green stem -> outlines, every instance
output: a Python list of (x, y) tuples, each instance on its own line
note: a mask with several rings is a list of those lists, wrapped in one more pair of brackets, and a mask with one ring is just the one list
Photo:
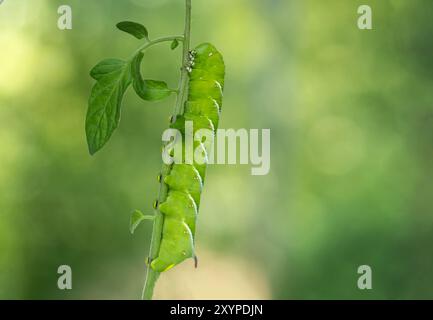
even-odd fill
[[(185, 99), (188, 86), (188, 71), (185, 69), (189, 58), (191, 19), (191, 0), (186, 0), (185, 28), (183, 37), (175, 37), (179, 40), (182, 38), (183, 42), (183, 50), (181, 74), (179, 88), (179, 92), (176, 99), (173, 115), (175, 117), (182, 112), (182, 106)], [(153, 261), (158, 256), (161, 243), (162, 233), (164, 221), (164, 217), (157, 207), (155, 213), (149, 257), (150, 257), (149, 262)], [(159, 272), (155, 271), (148, 264), (146, 274), (146, 278), (141, 299), (147, 300), (151, 300), (152, 298), (156, 282), (159, 276)], [(160, 192), (159, 190), (158, 204), (166, 201), (168, 190), (168, 186), (164, 183), (164, 179), (170, 172), (171, 166), (165, 164), (162, 166)], [(137, 53), (156, 43), (173, 40), (173, 37), (168, 37), (151, 41), (137, 50)]]
[(184, 101), (185, 101), (188, 83), (188, 72), (186, 68), (188, 64), (189, 56), (190, 45), (191, 15), (191, 0), (186, 0), (186, 7), (185, 26), (183, 46), (183, 54), (182, 61), (181, 76), (179, 88), (179, 93), (177, 97), (175, 108), (175, 116), (182, 113), (183, 105)]
[(183, 43), (184, 39), (184, 36), (182, 35), (178, 35), (180, 36), (171, 36), (158, 38), (153, 40), (149, 40), (146, 42), (141, 46), (132, 54), (130, 59), (132, 59), (134, 57), (140, 52), (147, 49), (152, 46), (160, 43), (167, 42), (171, 42), (175, 40), (182, 41)]

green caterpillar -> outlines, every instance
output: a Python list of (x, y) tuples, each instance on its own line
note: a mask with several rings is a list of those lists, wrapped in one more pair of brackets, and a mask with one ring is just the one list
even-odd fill
[[(151, 268), (158, 272), (163, 272), (167, 270), (189, 258), (195, 258), (194, 247), (194, 238), (196, 226), (196, 221), (205, 177), (206, 165), (196, 163), (188, 164), (184, 163), (173, 164), (169, 173), (164, 179), (164, 183), (168, 186), (168, 195), (165, 201), (157, 205), (164, 218), (161, 242), (158, 255), (150, 264)], [(206, 42), (196, 47), (189, 55), (189, 64), (187, 68), (189, 75), (189, 83), (188, 98), (184, 105), (183, 114), (176, 117), (175, 121), (169, 127), (181, 130), (183, 138), (185, 138), (185, 121), (193, 121), (194, 132), (204, 128), (214, 131), (218, 128), (222, 102), (225, 71), (225, 67), (222, 55), (217, 50), (214, 46)], [(210, 150), (209, 143), (194, 142), (194, 148), (201, 145), (206, 156)]]

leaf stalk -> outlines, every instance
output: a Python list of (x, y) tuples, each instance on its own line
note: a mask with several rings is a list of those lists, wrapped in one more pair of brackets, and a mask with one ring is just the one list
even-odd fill
[(152, 40), (148, 40), (134, 52), (130, 58), (131, 61), (133, 57), (134, 57), (139, 53), (157, 44), (159, 44), (165, 42), (170, 42), (176, 40), (183, 42), (184, 42), (184, 38), (185, 39), (183, 35), (178, 35), (176, 36), (171, 36), (163, 37)]

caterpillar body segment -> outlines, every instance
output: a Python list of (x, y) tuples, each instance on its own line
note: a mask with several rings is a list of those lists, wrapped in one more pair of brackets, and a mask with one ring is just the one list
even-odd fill
[(197, 115), (206, 116), (212, 123), (215, 128), (217, 128), (219, 123), (220, 113), (219, 105), (216, 100), (207, 98), (205, 99), (200, 99), (192, 101), (187, 101), (185, 104), (185, 113), (195, 114)]
[(194, 257), (194, 248), (193, 237), (190, 229), (186, 223), (181, 220), (171, 217), (166, 217), (164, 220), (163, 232), (162, 233), (164, 238), (161, 244), (158, 258), (152, 261), (151, 266), (155, 271), (162, 272), (167, 271), (177, 264), (181, 263), (185, 259)]
[(222, 102), (222, 87), (218, 81), (212, 80), (196, 80), (190, 82), (188, 100), (193, 101), (199, 99), (203, 97), (214, 99), (220, 106)]
[[(169, 174), (162, 179), (168, 187), (168, 195), (165, 201), (158, 205), (159, 210), (164, 216), (164, 222), (159, 252), (157, 258), (151, 262), (151, 268), (159, 272), (163, 272), (167, 270), (189, 258), (195, 258), (194, 247), (194, 238), (196, 227), (196, 223), (206, 171), (207, 158), (214, 141), (193, 141), (193, 148), (203, 155), (203, 161), (198, 162), (195, 154), (193, 163), (186, 163), (185, 158), (185, 145), (182, 146), (183, 156), (182, 163), (175, 162), (171, 167)], [(185, 141), (185, 128), (187, 121), (192, 122), (194, 135), (201, 129), (207, 129), (214, 134), (218, 127), (221, 110), (224, 84), (225, 68), (223, 57), (214, 46), (207, 42), (196, 47), (189, 55), (190, 64), (186, 67), (189, 73), (189, 83), (188, 98), (184, 106), (183, 114), (176, 117), (176, 121), (169, 126), (179, 130), (182, 135), (182, 141)]]
[(195, 233), (195, 225), (198, 211), (197, 206), (194, 200), (189, 193), (178, 191), (170, 190), (166, 201), (159, 206), (160, 211), (167, 217), (170, 217), (179, 220), (184, 220), (187, 225), (191, 231), (192, 235), (196, 234)]
[[(208, 160), (208, 156), (207, 149), (204, 143), (198, 141), (194, 141), (193, 144), (194, 159), (193, 164), (195, 169), (198, 171), (203, 183), (204, 183), (206, 171)], [(170, 155), (175, 163), (187, 162), (186, 155), (186, 146), (181, 141), (177, 141), (171, 150)], [(182, 148), (182, 152), (180, 155), (176, 153), (176, 148)], [(206, 144), (207, 146), (207, 141)]]
[(174, 164), (171, 171), (169, 175), (164, 178), (164, 182), (169, 186), (169, 190), (174, 190), (189, 193), (194, 200), (198, 208), (200, 199), (203, 186), (201, 178), (199, 173), (196, 168), (192, 165), (186, 164)]

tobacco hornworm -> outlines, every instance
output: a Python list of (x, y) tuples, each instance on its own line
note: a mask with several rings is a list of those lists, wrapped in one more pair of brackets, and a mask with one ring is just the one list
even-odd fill
[[(195, 258), (194, 247), (194, 239), (196, 223), (202, 189), (205, 178), (206, 163), (202, 164), (197, 163), (189, 164), (183, 162), (173, 164), (168, 175), (164, 177), (164, 182), (168, 187), (168, 195), (165, 201), (158, 205), (159, 210), (164, 216), (164, 221), (161, 242), (158, 255), (150, 264), (151, 268), (158, 272), (162, 272), (167, 270), (189, 258)], [(176, 117), (175, 121), (169, 127), (181, 130), (183, 138), (185, 138), (185, 121), (193, 121), (194, 132), (204, 128), (215, 131), (218, 126), (221, 109), (224, 83), (225, 69), (223, 58), (214, 46), (207, 42), (196, 47), (189, 55), (189, 65), (185, 66), (189, 74), (189, 83), (188, 98), (184, 105), (183, 114)], [(201, 145), (205, 156), (210, 152), (210, 143), (195, 142), (194, 147)]]

